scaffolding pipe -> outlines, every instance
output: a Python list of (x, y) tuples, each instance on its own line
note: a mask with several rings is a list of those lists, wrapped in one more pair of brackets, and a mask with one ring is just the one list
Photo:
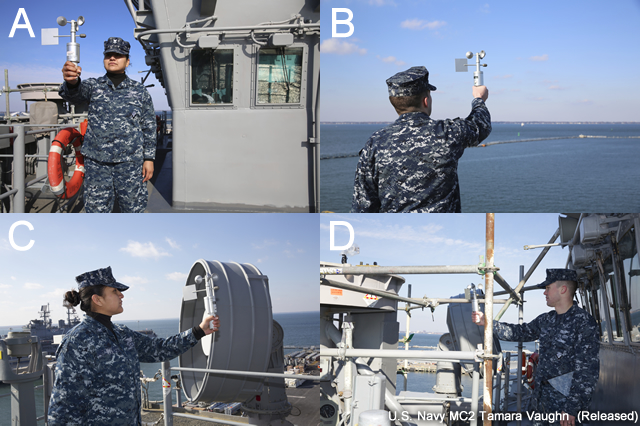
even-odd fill
[[(478, 413), (479, 395), (479, 363), (474, 363), (474, 367), (472, 375), (472, 392), (471, 413)], [(470, 426), (477, 426), (477, 416), (473, 416), (470, 420)]]
[[(504, 288), (505, 292), (499, 292), (502, 294), (508, 294), (512, 297), (511, 298), (519, 302), (520, 303), (521, 302), (521, 298), (520, 297), (511, 287), (501, 275), (497, 272), (495, 274), (495, 280), (500, 286)], [(494, 293), (495, 296), (498, 293)]]
[[(521, 280), (518, 285), (515, 289), (515, 293), (519, 293), (532, 274), (543, 259), (549, 251), (550, 247), (545, 247), (536, 259), (525, 275)], [(499, 321), (510, 305), (511, 304), (511, 300), (505, 304), (496, 316), (496, 320)], [(549, 244), (554, 243), (560, 234), (560, 229), (559, 227), (549, 241)]]
[[(340, 358), (345, 357), (385, 358), (398, 358), (402, 359), (406, 357), (411, 359), (434, 360), (443, 360), (451, 362), (470, 361), (477, 361), (476, 356), (476, 352), (472, 351), (419, 351), (411, 350), (407, 355), (407, 351), (395, 349), (351, 349), (321, 348), (320, 353), (321, 356), (328, 356)], [(211, 371), (209, 370), (197, 370), (200, 371)], [(296, 377), (288, 375), (287, 377)], [(174, 370), (177, 368), (171, 368)]]
[(320, 267), (320, 275), (359, 275), (363, 274), (372, 275), (399, 274), (399, 275), (416, 274), (481, 274), (479, 265), (442, 265), (438, 266), (351, 266), (329, 267)]
[[(427, 307), (436, 306), (440, 304), (455, 303), (471, 303), (470, 300), (459, 298), (424, 298), (420, 299), (414, 298), (407, 298), (382, 290), (358, 286), (335, 281), (331, 279), (321, 279), (319, 284), (357, 292), (376, 295), (387, 298), (391, 300), (395, 300), (417, 305), (420, 307)], [(493, 304), (500, 304), (507, 303), (508, 299), (494, 299)], [(478, 299), (478, 303), (485, 303), (485, 299)]]
[[(485, 274), (485, 297), (490, 303), (485, 303), (485, 318), (484, 343), (485, 347), (484, 376), (483, 405), (484, 414), (483, 421), (484, 426), (491, 426), (492, 422), (489, 418), (492, 411), (493, 369), (493, 363), (491, 358), (493, 347), (493, 305), (492, 301), (493, 297), (493, 279), (494, 273), (490, 271)], [(495, 215), (492, 213), (486, 213), (486, 265), (489, 270), (493, 269), (494, 259), (494, 245)]]
[[(522, 370), (523, 348), (523, 343), (521, 340), (518, 344), (516, 377), (517, 379), (517, 413), (522, 414)], [(521, 325), (523, 324), (523, 304), (520, 303), (518, 311), (518, 324)], [(521, 283), (524, 279), (524, 265), (520, 265), (519, 276)], [(521, 426), (521, 421), (517, 419), (517, 426)]]

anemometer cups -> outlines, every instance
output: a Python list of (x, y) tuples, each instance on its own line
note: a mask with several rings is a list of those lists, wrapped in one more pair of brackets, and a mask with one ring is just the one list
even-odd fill
[[(220, 324), (219, 331), (205, 337), (189, 351), (179, 357), (179, 367), (207, 369), (263, 372), (267, 370), (271, 353), (274, 329), (271, 303), (267, 278), (254, 265), (229, 262), (208, 261), (201, 259), (194, 263), (189, 273), (184, 289), (180, 320), (180, 330), (183, 331), (201, 323), (206, 314), (207, 283), (209, 283)], [(248, 400), (262, 391), (264, 379), (259, 377), (249, 377), (238, 375), (180, 371), (185, 395), (192, 401), (201, 401), (236, 402)], [(205, 277), (197, 282), (196, 276)]]

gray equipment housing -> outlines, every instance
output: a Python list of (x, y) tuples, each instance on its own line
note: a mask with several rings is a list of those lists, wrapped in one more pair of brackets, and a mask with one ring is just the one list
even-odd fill
[[(201, 323), (205, 314), (205, 279), (196, 285), (195, 277), (199, 275), (215, 274), (219, 277), (215, 282), (216, 287), (217, 313), (220, 319), (220, 330), (211, 335), (206, 336), (192, 349), (179, 357), (179, 367), (267, 372), (272, 349), (273, 329), (272, 309), (267, 277), (251, 264), (225, 263), (200, 259), (192, 266), (187, 280), (185, 293), (195, 290), (196, 298), (183, 299), (180, 318), (180, 331), (187, 330)], [(262, 392), (264, 378), (180, 371), (185, 395), (192, 401), (242, 402)]]

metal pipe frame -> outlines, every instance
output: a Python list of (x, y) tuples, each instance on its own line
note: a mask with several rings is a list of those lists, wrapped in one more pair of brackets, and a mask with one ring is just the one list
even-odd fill
[[(491, 359), (493, 348), (493, 303), (485, 303), (484, 356), (485, 354), (484, 371), (483, 410), (488, 415), (482, 419), (484, 426), (491, 426), (492, 422), (489, 418), (492, 412), (493, 382), (493, 362)], [(494, 262), (494, 245), (495, 215), (492, 213), (486, 213), (486, 265), (489, 269), (493, 268)], [(494, 272), (489, 272), (485, 274), (485, 298), (492, 302), (493, 298), (493, 290)]]
[[(223, 424), (235, 426), (246, 426), (250, 423), (235, 422), (230, 420), (205, 418), (205, 417), (181, 413), (172, 413), (173, 416), (187, 418), (200, 421), (212, 422), (213, 423)], [(165, 419), (165, 425), (169, 425), (168, 424)], [(173, 424), (172, 420), (170, 424)]]
[(213, 27), (195, 28), (163, 29), (159, 29), (149, 30), (141, 32), (134, 37), (139, 40), (143, 36), (155, 34), (166, 34), (173, 33), (177, 34), (186, 33), (204, 32), (211, 33), (240, 32), (255, 31), (259, 31), (261, 30), (266, 32), (290, 29), (320, 29), (320, 23), (303, 23), (299, 24), (290, 24), (268, 25), (245, 26), (227, 27), (223, 27), (217, 28)]
[[(525, 284), (546, 255), (551, 247), (545, 247), (542, 251), (538, 256), (525, 275), (520, 281), (518, 285), (515, 289), (515, 293), (519, 293), (523, 288)], [(496, 316), (495, 318), (498, 322), (511, 304), (511, 301), (509, 301), (501, 308), (500, 312)], [(560, 229), (559, 227), (549, 241), (549, 244), (554, 243), (560, 234)]]
[[(419, 299), (415, 298), (406, 298), (393, 293), (377, 289), (367, 288), (339, 282), (328, 278), (325, 278), (320, 280), (321, 285), (329, 286), (362, 293), (365, 294), (373, 294), (393, 300), (401, 301), (406, 303), (418, 305), (420, 307), (428, 307), (436, 305), (452, 303), (471, 303), (471, 301), (466, 299), (436, 298), (423, 298)], [(497, 304), (507, 303), (508, 299), (494, 299), (492, 303)], [(479, 303), (485, 303), (485, 299), (478, 299)]]
[(287, 378), (303, 379), (313, 381), (320, 381), (319, 376), (298, 375), (277, 373), (255, 372), (231, 370), (209, 369), (205, 369), (181, 367), (170, 367), (170, 370), (177, 371), (183, 371), (198, 372), (216, 374), (241, 375), (241, 376), (260, 377)]
[(15, 140), (13, 148), (14, 149), (13, 172), (13, 189), (17, 190), (13, 198), (13, 207), (14, 213), (25, 213), (26, 194), (25, 181), (25, 130), (24, 126), (17, 126), (17, 132), (18, 134)]
[(466, 361), (479, 362), (480, 360), (477, 356), (477, 352), (467, 351), (449, 351), (445, 352), (439, 351), (407, 351), (400, 349), (393, 350), (389, 349), (375, 349), (321, 348), (320, 353), (321, 356), (330, 356), (338, 358), (345, 357), (382, 358), (389, 358), (435, 360), (454, 362)]
[(320, 268), (320, 275), (358, 275), (362, 274), (373, 275), (400, 274), (398, 275), (421, 274), (476, 274), (481, 275), (480, 265), (461, 265), (457, 266), (443, 265), (441, 266), (355, 266), (323, 267)]

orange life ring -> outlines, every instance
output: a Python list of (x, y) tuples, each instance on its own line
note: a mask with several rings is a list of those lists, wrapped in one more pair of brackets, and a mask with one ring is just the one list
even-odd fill
[(533, 389), (534, 387), (534, 379), (533, 379), (535, 368), (537, 367), (539, 354), (536, 352), (528, 356), (524, 356), (522, 362), (522, 375), (525, 382)]
[[(64, 199), (68, 199), (76, 195), (82, 184), (85, 172), (84, 164), (84, 160), (80, 150), (86, 130), (86, 120), (81, 124), (82, 133), (78, 132), (75, 128), (70, 127), (62, 129), (56, 136), (55, 140), (52, 142), (48, 159), (48, 178), (51, 189), (54, 194), (60, 198)], [(65, 182), (62, 164), (64, 150), (70, 143), (73, 145), (76, 155), (74, 172), (69, 182)]]

